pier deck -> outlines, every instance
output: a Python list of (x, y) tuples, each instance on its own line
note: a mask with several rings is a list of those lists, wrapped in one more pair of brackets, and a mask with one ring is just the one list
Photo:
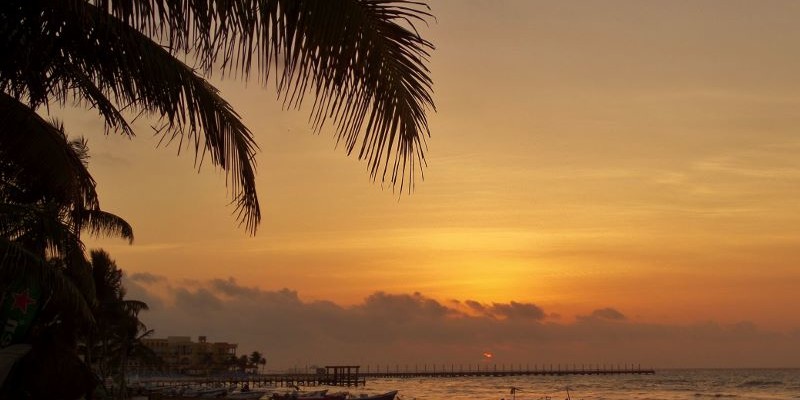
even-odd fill
[(169, 387), (182, 386), (231, 387), (247, 383), (251, 388), (260, 387), (285, 387), (342, 386), (363, 386), (367, 379), (379, 379), (480, 377), (545, 376), (592, 375), (654, 375), (656, 370), (630, 366), (612, 368), (560, 367), (546, 366), (530, 368), (521, 366), (513, 367), (481, 365), (474, 368), (453, 365), (423, 366), (422, 370), (416, 365), (413, 370), (396, 365), (392, 367), (367, 367), (365, 372), (360, 372), (358, 367), (351, 366), (346, 370), (329, 368), (327, 373), (297, 373), (263, 374), (241, 377), (193, 377), (168, 379), (164, 378), (146, 378), (138, 381), (149, 386)]
[(471, 370), (449, 370), (447, 369), (435, 371), (431, 370), (427, 371), (399, 371), (371, 372), (361, 373), (360, 376), (367, 378), (417, 378), (421, 377), (440, 378), (465, 377), (495, 377), (518, 376), (555, 376), (578, 375), (646, 375), (655, 374), (655, 370), (651, 369), (631, 368), (627, 369), (555, 369), (551, 370), (539, 369), (535, 370), (523, 369), (511, 369), (507, 370), (497, 369)]

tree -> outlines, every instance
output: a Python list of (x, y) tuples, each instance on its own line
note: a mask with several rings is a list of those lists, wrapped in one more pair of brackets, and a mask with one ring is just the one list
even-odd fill
[[(88, 151), (84, 140), (69, 140), (61, 125), (48, 122), (7, 96), (0, 94), (0, 110), (6, 113), (4, 123), (0, 124), (0, 252), (4, 255), (0, 262), (0, 287), (9, 282), (27, 277), (47, 286), (61, 302), (80, 310), (88, 318), (90, 313), (83, 295), (71, 281), (65, 279), (64, 273), (69, 272), (75, 277), (81, 272), (80, 265), (86, 263), (80, 238), (82, 232), (100, 235), (111, 235), (133, 240), (133, 231), (129, 224), (121, 218), (100, 209), (95, 183), (87, 169)], [(50, 268), (56, 259), (65, 268)]]
[[(92, 234), (119, 236), (133, 241), (133, 233), (129, 224), (121, 218), (100, 209), (94, 181), (87, 170), (88, 151), (84, 140), (69, 140), (62, 127), (45, 121), (36, 114), (10, 113), (23, 118), (12, 121), (14, 127), (27, 131), (25, 135), (18, 135), (10, 125), (0, 124), (0, 256), (0, 287), (4, 291), (15, 282), (24, 281), (28, 287), (38, 286), (50, 293), (62, 308), (76, 310), (87, 322), (92, 319), (89, 305), (94, 299), (88, 278), (81, 234), (87, 231)], [(27, 108), (0, 95), (0, 110), (4, 104), (13, 108)]]
[(253, 351), (250, 356), (249, 361), (254, 367), (254, 368), (258, 369), (260, 364), (262, 366), (266, 364), (266, 360), (262, 355), (261, 353), (257, 351)]
[(242, 372), (246, 372), (250, 364), (249, 359), (247, 355), (241, 355), (238, 359), (238, 364), (237, 362), (238, 369)]
[(257, 351), (254, 351), (250, 354), (249, 358), (249, 362), (252, 364), (258, 364), (261, 359), (261, 353)]
[[(108, 130), (133, 136), (130, 115), (147, 114), (158, 120), (156, 131), (168, 142), (175, 140), (192, 149), (201, 159), (208, 154), (212, 164), (226, 171), (231, 182), (238, 220), (254, 233), (261, 217), (255, 185), (254, 156), (256, 146), (251, 133), (231, 106), (205, 78), (214, 72), (248, 79), (253, 69), (263, 84), (272, 80), (285, 107), (300, 107), (306, 94), (315, 95), (310, 117), (312, 128), (318, 132), (329, 119), (335, 125), (337, 138), (348, 154), (356, 152), (359, 159), (366, 160), (371, 176), (409, 190), (425, 162), (425, 139), (429, 134), (426, 111), (434, 109), (427, 63), (432, 44), (418, 35), (415, 25), (431, 18), (424, 3), (414, 1), (336, 0), (207, 0), (6, 0), (0, 3), (0, 91), (7, 102), (26, 103), (27, 108), (0, 105), (0, 123), (22, 118), (51, 103), (74, 99), (98, 111)], [(193, 59), (191, 67), (180, 59)]]
[[(133, 240), (133, 233), (126, 221), (100, 209), (93, 180), (85, 168), (89, 153), (83, 140), (69, 140), (59, 124), (46, 122), (37, 115), (23, 113), (15, 126), (27, 130), (27, 134), (19, 135), (9, 126), (0, 126), (0, 286), (4, 295), (24, 289), (26, 298), (26, 314), (35, 316), (26, 319), (25, 324), (14, 324), (18, 332), (7, 338), (9, 343), (23, 341), (33, 345), (30, 353), (20, 360), (17, 370), (18, 376), (6, 380), (12, 384), (3, 386), (1, 397), (19, 398), (24, 392), (35, 398), (53, 398), (56, 394), (65, 398), (80, 396), (96, 384), (91, 372), (77, 356), (79, 332), (94, 323), (93, 308), (96, 304), (95, 287), (80, 237), (82, 232), (117, 235)], [(26, 107), (11, 101), (11, 107)], [(8, 97), (0, 96), (1, 105)], [(10, 321), (12, 316), (2, 315)]]
[[(48, 387), (76, 394), (91, 381), (87, 373), (70, 381), (68, 373), (78, 371), (77, 336), (80, 325), (93, 323), (97, 297), (81, 237), (82, 232), (133, 239), (132, 227), (124, 220), (100, 209), (94, 181), (86, 168), (85, 142), (68, 140), (60, 123), (43, 120), (36, 112), (52, 103), (75, 101), (97, 111), (108, 130), (132, 136), (131, 117), (146, 114), (156, 119), (156, 130), (167, 142), (175, 140), (225, 171), (230, 179), (238, 220), (253, 234), (261, 218), (255, 183), (254, 156), (256, 146), (251, 133), (231, 106), (205, 78), (214, 72), (248, 78), (253, 69), (264, 84), (273, 77), (280, 98), (286, 107), (299, 107), (308, 92), (316, 97), (310, 111), (313, 130), (320, 131), (326, 120), (331, 120), (346, 151), (366, 160), (372, 177), (410, 190), (425, 161), (425, 137), (429, 135), (426, 112), (433, 109), (432, 84), (426, 64), (433, 46), (417, 34), (414, 25), (431, 17), (424, 4), (411, 1), (337, 0), (7, 0), (0, 2), (0, 128), (0, 288), (6, 294), (15, 285), (42, 286), (49, 297), (32, 308), (45, 304), (31, 329), (37, 341), (25, 368), (38, 373), (26, 376), (25, 384), (40, 391), (38, 397), (49, 398)], [(51, 372), (41, 373), (41, 361), (56, 354), (69, 362), (51, 363)], [(131, 320), (124, 330), (129, 338), (141, 334), (138, 326)], [(193, 59), (191, 67), (180, 59)]]
[[(138, 318), (139, 313), (148, 309), (147, 304), (141, 301), (126, 299), (126, 292), (122, 284), (122, 271), (110, 257), (108, 253), (102, 250), (92, 250), (91, 255), (91, 273), (95, 290), (96, 306), (94, 310), (95, 324), (89, 327), (85, 335), (86, 349), (86, 358), (90, 364), (95, 364), (104, 385), (107, 378), (114, 378), (118, 398), (123, 398), (127, 393), (125, 380), (127, 363), (132, 357), (148, 360), (154, 356), (141, 340), (153, 333)], [(112, 392), (111, 388), (106, 388), (106, 392)]]

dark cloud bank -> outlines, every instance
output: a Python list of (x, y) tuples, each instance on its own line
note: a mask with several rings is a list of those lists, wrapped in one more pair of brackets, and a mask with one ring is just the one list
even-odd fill
[[(294, 290), (269, 291), (240, 285), (232, 278), (174, 285), (163, 277), (147, 274), (134, 274), (126, 279), (129, 297), (147, 301), (152, 308), (142, 318), (160, 336), (175, 335), (208, 336), (210, 340), (240, 343), (240, 353), (259, 349), (266, 354), (272, 368), (343, 363), (366, 365), (447, 364), (467, 364), (486, 363), (481, 354), (490, 350), (495, 356), (491, 364), (604, 364), (632, 363), (650, 367), (779, 367), (800, 365), (800, 332), (786, 333), (766, 332), (747, 322), (724, 326), (712, 322), (686, 325), (665, 325), (632, 321), (615, 308), (603, 308), (576, 318), (575, 323), (559, 323), (559, 317), (532, 303), (515, 302), (486, 304), (471, 300), (441, 302), (419, 294), (390, 294), (376, 291), (357, 306), (344, 307), (329, 301), (303, 301)], [(168, 298), (155, 296), (156, 291), (169, 293)]]

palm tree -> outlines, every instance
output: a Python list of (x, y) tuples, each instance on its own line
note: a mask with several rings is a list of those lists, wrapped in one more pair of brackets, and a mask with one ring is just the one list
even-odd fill
[[(5, 0), (0, 3), (0, 93), (7, 102), (26, 103), (27, 109), (0, 104), (0, 123), (27, 117), (46, 104), (74, 99), (98, 111), (108, 130), (132, 136), (131, 115), (147, 114), (159, 120), (156, 130), (166, 142), (175, 140), (192, 149), (201, 160), (207, 153), (212, 164), (226, 171), (231, 182), (238, 220), (253, 234), (261, 218), (255, 184), (254, 157), (256, 146), (251, 133), (230, 105), (205, 78), (216, 72), (248, 79), (253, 71), (264, 84), (272, 80), (285, 107), (300, 107), (306, 94), (314, 94), (310, 122), (316, 132), (330, 119), (346, 152), (366, 161), (372, 177), (410, 190), (425, 161), (425, 139), (429, 134), (426, 112), (434, 109), (427, 61), (433, 45), (418, 34), (414, 25), (432, 18), (423, 2), (404, 0), (207, 0)], [(28, 133), (15, 127), (18, 136)], [(192, 59), (192, 66), (180, 60)]]
[[(80, 236), (82, 232), (117, 235), (132, 240), (134, 235), (126, 221), (100, 209), (94, 182), (86, 169), (88, 155), (85, 140), (69, 140), (59, 124), (45, 121), (34, 113), (10, 113), (22, 117), (15, 120), (17, 129), (25, 129), (27, 133), (21, 136), (8, 126), (0, 126), (0, 287), (6, 295), (11, 287), (24, 288), (27, 294), (38, 293), (27, 299), (25, 324), (18, 324), (11, 341), (24, 341), (33, 344), (32, 352), (20, 361), (20, 378), (6, 380), (13, 384), (2, 388), (5, 394), (13, 398), (23, 390), (44, 398), (53, 396), (55, 390), (80, 395), (95, 384), (91, 373), (77, 357), (78, 333), (81, 327), (94, 323), (93, 308), (97, 300), (88, 262), (85, 257)], [(5, 102), (12, 108), (26, 108), (17, 102)], [(8, 96), (0, 96), (0, 104), (7, 100)]]
[(250, 363), (258, 370), (259, 366), (263, 366), (266, 364), (266, 360), (262, 355), (261, 353), (257, 351), (253, 351), (250, 356), (249, 359)]
[(126, 396), (126, 384), (125, 379), (127, 362), (131, 356), (151, 356), (140, 340), (153, 333), (138, 318), (139, 313), (149, 308), (144, 302), (125, 298), (126, 292), (122, 284), (122, 272), (106, 251), (94, 249), (91, 253), (91, 272), (97, 305), (94, 309), (95, 324), (91, 325), (85, 334), (86, 348), (86, 358), (89, 363), (95, 363), (102, 379), (114, 377), (118, 384), (119, 396)]
[(238, 359), (237, 365), (240, 371), (245, 373), (249, 365), (249, 359), (247, 355), (241, 355)]
[[(12, 122), (14, 127), (25, 130), (25, 135), (17, 134), (10, 125), (0, 124), (0, 256), (0, 288), (5, 289), (16, 282), (23, 281), (30, 287), (43, 286), (61, 306), (77, 310), (89, 322), (92, 318), (88, 305), (94, 301), (92, 288), (84, 267), (87, 263), (80, 238), (81, 232), (119, 236), (132, 241), (133, 233), (129, 224), (118, 216), (100, 210), (94, 181), (87, 170), (88, 152), (85, 141), (68, 139), (62, 127), (44, 120), (34, 113), (12, 113), (8, 114), (20, 117)], [(28, 108), (0, 94), (0, 109)]]
[(250, 355), (249, 360), (251, 364), (258, 364), (262, 356), (261, 357), (261, 353), (257, 351), (253, 351)]

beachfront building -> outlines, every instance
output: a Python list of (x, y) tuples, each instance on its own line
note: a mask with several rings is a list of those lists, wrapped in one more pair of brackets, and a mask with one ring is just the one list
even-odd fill
[(190, 336), (169, 336), (165, 338), (146, 338), (142, 340), (144, 345), (149, 348), (161, 359), (162, 363), (159, 369), (165, 372), (170, 372), (195, 375), (202, 375), (214, 372), (224, 371), (230, 368), (236, 357), (237, 344), (224, 342), (209, 342), (205, 336), (199, 336), (197, 342), (192, 341)]

